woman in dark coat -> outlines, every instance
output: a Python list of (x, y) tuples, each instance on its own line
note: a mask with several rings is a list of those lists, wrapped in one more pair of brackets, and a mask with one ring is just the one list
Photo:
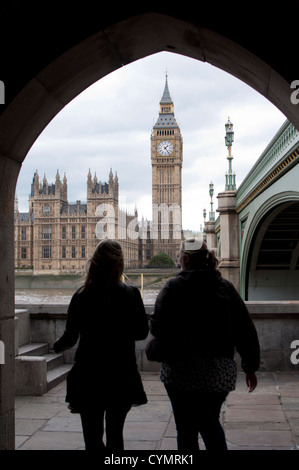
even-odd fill
[(132, 405), (147, 403), (137, 366), (135, 352), (135, 340), (146, 339), (148, 332), (148, 321), (139, 291), (136, 287), (126, 285), (121, 281), (124, 265), (123, 254), (120, 244), (113, 240), (103, 240), (96, 249), (91, 259), (85, 283), (73, 296), (69, 306), (65, 334), (54, 344), (54, 351), (60, 352), (72, 347), (79, 341), (75, 356), (75, 363), (67, 378), (67, 394), (66, 399), (72, 412), (80, 412), (86, 449), (106, 449), (103, 442), (104, 422), (104, 414), (106, 422), (106, 448), (110, 450), (123, 450), (123, 428), (126, 416)]
[(151, 319), (150, 330), (155, 339), (147, 345), (148, 359), (162, 361), (161, 379), (165, 386), (173, 408), (177, 431), (178, 450), (188, 452), (199, 450), (198, 441), (198, 432), (200, 432), (207, 450), (226, 450), (227, 446), (223, 430), (219, 420), (221, 407), (229, 392), (235, 388), (237, 371), (234, 356), (236, 348), (241, 357), (241, 364), (246, 376), (246, 381), (251, 393), (258, 383), (255, 372), (259, 367), (260, 358), (258, 337), (255, 328), (243, 301), (231, 283), (223, 278), (217, 268), (217, 261), (214, 253), (209, 251), (205, 243), (195, 238), (184, 241), (181, 246), (180, 259), (182, 270), (178, 276), (169, 280), (157, 297), (154, 312)]

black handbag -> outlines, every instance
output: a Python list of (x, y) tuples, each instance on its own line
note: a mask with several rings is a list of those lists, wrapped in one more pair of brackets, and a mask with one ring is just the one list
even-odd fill
[(157, 338), (153, 338), (148, 342), (146, 346), (145, 351), (147, 358), (149, 361), (162, 362), (167, 361), (167, 354), (165, 350), (165, 349), (161, 343)]

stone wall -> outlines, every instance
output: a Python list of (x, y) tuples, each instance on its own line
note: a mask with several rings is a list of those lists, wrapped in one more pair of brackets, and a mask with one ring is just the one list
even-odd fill
[[(291, 347), (292, 342), (299, 339), (299, 302), (295, 301), (279, 301), (275, 302), (263, 301), (251, 301), (246, 303), (252, 318), (256, 326), (261, 346), (261, 371), (270, 371), (299, 370), (299, 365), (291, 363), (291, 356), (294, 351)], [(48, 342), (50, 349), (56, 340), (62, 335), (65, 327), (67, 312), (67, 305), (47, 305), (17, 305), (16, 308), (20, 309), (18, 314), (19, 318), (19, 323), (22, 324), (21, 315), (29, 315), (24, 310), (30, 313), (30, 338), (31, 342)], [(144, 349), (148, 339), (136, 342), (136, 354), (139, 366), (141, 371), (158, 371), (161, 366), (157, 363), (152, 363), (147, 360)], [(70, 350), (65, 352), (65, 362), (70, 363), (73, 361), (75, 347)], [(146, 306), (146, 310), (149, 317), (153, 311), (154, 306)]]
[(294, 351), (291, 347), (292, 342), (299, 339), (299, 301), (248, 301), (246, 304), (257, 329), (261, 347), (261, 371), (273, 371), (294, 370), (299, 371), (299, 365), (292, 364), (291, 360), (291, 356)]

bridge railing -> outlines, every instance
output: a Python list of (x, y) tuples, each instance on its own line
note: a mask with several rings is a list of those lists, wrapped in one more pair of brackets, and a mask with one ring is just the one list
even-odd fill
[(250, 194), (264, 182), (268, 176), (272, 174), (273, 169), (277, 168), (285, 159), (289, 155), (299, 146), (299, 133), (292, 123), (286, 120), (258, 159), (237, 190), (236, 202), (238, 207), (244, 203)]

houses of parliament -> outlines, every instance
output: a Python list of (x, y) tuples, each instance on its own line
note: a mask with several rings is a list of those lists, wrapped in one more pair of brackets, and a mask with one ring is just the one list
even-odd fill
[(57, 170), (55, 183), (49, 184), (45, 176), (41, 181), (37, 170), (34, 174), (29, 197), (29, 212), (19, 213), (17, 200), (15, 206), (15, 268), (32, 269), (34, 274), (82, 273), (88, 259), (101, 239), (106, 238), (113, 238), (119, 241), (122, 246), (125, 260), (125, 268), (141, 268), (146, 266), (154, 255), (165, 253), (177, 263), (179, 256), (179, 249), (182, 236), (182, 181), (183, 139), (174, 114), (174, 104), (170, 95), (167, 74), (160, 104), (159, 116), (151, 131), (152, 199), (152, 221), (138, 220), (138, 211), (131, 215), (119, 208), (119, 183), (117, 174), (110, 171), (107, 182), (101, 182), (89, 171), (87, 175), (87, 200), (83, 203), (79, 201), (72, 203), (68, 202), (68, 187), (66, 174), (62, 180)]

